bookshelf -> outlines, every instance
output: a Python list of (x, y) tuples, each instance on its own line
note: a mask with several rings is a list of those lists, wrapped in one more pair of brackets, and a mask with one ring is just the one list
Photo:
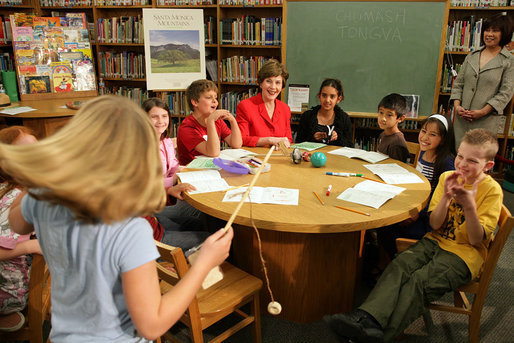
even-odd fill
[[(458, 72), (465, 58), (469, 52), (477, 49), (480, 45), (480, 37), (482, 33), (481, 27), (484, 20), (500, 12), (506, 12), (514, 21), (514, 3), (511, 7), (511, 0), (495, 0), (489, 1), (479, 0), (471, 1), (449, 0), (447, 3), (447, 27), (441, 44), (444, 44), (444, 53), (441, 60), (439, 71), (438, 79), (435, 92), (434, 111), (443, 114), (454, 117), (453, 106), (450, 101), (452, 81), (451, 66)], [(511, 129), (513, 118), (512, 114), (513, 110), (513, 101), (511, 100), (504, 111), (505, 119), (505, 126), (499, 128), (498, 135), (500, 146), (499, 154), (507, 158), (514, 158), (514, 137)], [(501, 164), (494, 169), (500, 171), (502, 168)]]
[(36, 13), (35, 2), (37, 0), (6, 0), (0, 2), (0, 71), (11, 71), (15, 70), (15, 62), (13, 53), (11, 26), (9, 16), (17, 12)]

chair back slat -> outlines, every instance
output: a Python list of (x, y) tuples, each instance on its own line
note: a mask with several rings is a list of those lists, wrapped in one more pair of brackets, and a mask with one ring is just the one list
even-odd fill
[[(159, 252), (161, 260), (166, 261), (163, 263), (157, 263), (157, 269), (159, 278), (173, 287), (185, 276), (189, 269), (189, 265), (181, 248), (167, 245), (158, 241), (154, 241)], [(200, 317), (197, 299), (195, 297), (189, 306), (184, 318), (186, 318), (190, 325), (199, 325), (191, 323), (195, 321), (199, 324)]]
[(407, 141), (406, 144), (407, 144), (407, 148), (409, 152), (409, 155), (413, 155), (414, 157), (410, 164), (414, 167), (416, 167), (419, 158), (420, 152), (420, 147), (419, 143), (416, 143)]
[(495, 234), (490, 243), (486, 259), (485, 261), (480, 279), (480, 288), (488, 288), (490, 280), (495, 269), (498, 260), (505, 244), (511, 232), (514, 225), (514, 218), (504, 204), (502, 207), (498, 223), (498, 229)]

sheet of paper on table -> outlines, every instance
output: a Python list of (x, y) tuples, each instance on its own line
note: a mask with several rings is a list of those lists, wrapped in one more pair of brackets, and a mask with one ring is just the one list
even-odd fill
[[(253, 187), (248, 196), (245, 202), (249, 202), (261, 204), (268, 204), (291, 205), (298, 205), (299, 193), (299, 189), (293, 189), (273, 187)], [(222, 201), (225, 202), (237, 202), (241, 201), (243, 195), (246, 191), (248, 187), (242, 187), (240, 188), (227, 191)]]
[(177, 175), (183, 183), (189, 183), (196, 187), (196, 191), (191, 191), (187, 193), (191, 194), (195, 194), (211, 192), (219, 191), (223, 191), (231, 187), (227, 183), (220, 175), (219, 171), (215, 170), (206, 170), (202, 171), (198, 171), (182, 173), (177, 173)]
[(31, 112), (29, 111), (34, 111), (37, 109), (27, 106), (16, 106), (14, 107), (9, 107), (2, 110), (0, 112), (1, 113), (3, 114), (14, 115), (22, 113)]
[(338, 199), (360, 204), (378, 209), (380, 207), (386, 202), (405, 190), (404, 188), (385, 184), (368, 180), (359, 183), (352, 188), (347, 189), (336, 198)]
[(326, 146), (327, 145), (323, 143), (309, 142), (303, 142), (301, 143), (295, 144), (291, 146), (293, 148), (297, 148), (305, 150), (310, 151), (316, 150), (322, 148)]
[(235, 160), (240, 159), (245, 157), (249, 157), (257, 155), (258, 154), (244, 149), (226, 149), (221, 151), (219, 157), (222, 159), (231, 160)]
[(213, 158), (203, 157), (201, 158), (196, 158), (191, 161), (187, 166), (186, 164), (186, 168), (193, 169), (213, 169), (217, 170), (221, 169), (220, 167), (216, 166), (213, 162)]
[(350, 158), (356, 158), (361, 159), (370, 163), (374, 163), (379, 162), (390, 157), (378, 152), (367, 151), (360, 149), (344, 147), (329, 152), (327, 153), (331, 154), (349, 157)]
[(363, 165), (365, 167), (378, 176), (385, 182), (389, 184), (402, 184), (423, 183), (423, 180), (417, 175), (411, 172), (395, 163), (390, 163), (388, 164), (383, 164)]

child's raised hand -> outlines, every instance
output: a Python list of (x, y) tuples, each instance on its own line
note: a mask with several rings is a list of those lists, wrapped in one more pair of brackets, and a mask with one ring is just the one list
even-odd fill
[(451, 198), (453, 197), (452, 190), (452, 188), (459, 185), (459, 178), (463, 175), (459, 172), (453, 172), (452, 174), (447, 177), (444, 183), (444, 191), (445, 195)]
[(207, 120), (210, 120), (215, 121), (219, 119), (229, 120), (232, 118), (234, 118), (232, 114), (227, 110), (221, 109), (217, 110), (216, 110), (210, 114)]
[(473, 184), (472, 189), (468, 190), (464, 188), (464, 182), (456, 186), (452, 187), (451, 192), (453, 197), (457, 203), (464, 207), (469, 206), (473, 206), (475, 203), (475, 199), (479, 182), (481, 181), (477, 179)]
[(182, 183), (176, 185), (169, 188), (168, 187), (167, 194), (168, 194), (178, 199), (183, 200), (182, 193), (182, 192), (193, 191), (197, 189), (192, 185), (188, 183)]
[(230, 226), (227, 231), (221, 229), (216, 232), (207, 238), (204, 242), (195, 263), (196, 264), (204, 266), (209, 270), (222, 263), (228, 256), (231, 243), (233, 236), (233, 230)]

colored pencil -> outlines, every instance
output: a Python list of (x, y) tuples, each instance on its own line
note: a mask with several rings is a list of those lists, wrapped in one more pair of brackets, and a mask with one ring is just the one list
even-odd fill
[(314, 194), (322, 205), (326, 205), (325, 204), (319, 196), (314, 190), (313, 192)]
[(333, 205), (336, 207), (340, 209), (346, 210), (349, 211), (360, 214), (368, 216), (370, 216), (370, 214), (365, 212), (360, 211), (353, 209), (349, 208), (336, 205)]
[(362, 178), (373, 181), (386, 184), (384, 181), (380, 180), (376, 180), (365, 176), (361, 176)]

